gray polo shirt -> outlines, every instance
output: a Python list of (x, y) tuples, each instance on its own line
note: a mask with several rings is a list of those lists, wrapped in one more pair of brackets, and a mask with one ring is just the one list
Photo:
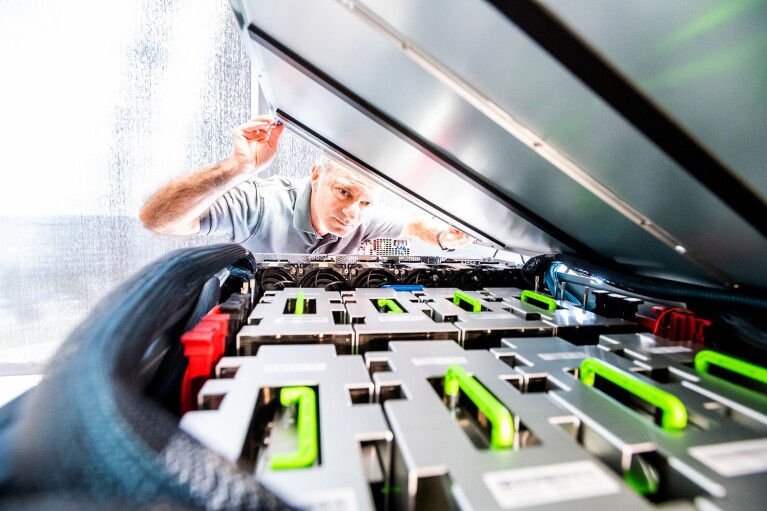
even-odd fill
[(217, 200), (200, 219), (200, 235), (225, 234), (251, 252), (258, 253), (311, 254), (353, 253), (361, 242), (379, 238), (397, 238), (404, 228), (404, 221), (399, 215), (387, 210), (372, 209), (359, 227), (348, 236), (341, 237), (331, 234), (319, 236), (312, 226), (310, 214), (311, 179), (295, 180), (279, 176), (275, 176), (265, 179), (252, 179), (230, 190)]

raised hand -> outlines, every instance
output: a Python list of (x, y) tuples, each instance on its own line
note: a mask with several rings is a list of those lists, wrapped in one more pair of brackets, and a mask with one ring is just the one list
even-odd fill
[(233, 151), (232, 158), (242, 173), (249, 176), (259, 172), (267, 167), (276, 156), (279, 139), (284, 129), (284, 125), (277, 123), (267, 116), (258, 116), (236, 128), (233, 133)]
[(471, 239), (467, 234), (453, 227), (449, 227), (449, 229), (444, 230), (439, 237), (439, 242), (444, 249), (458, 249), (463, 248), (468, 245)]

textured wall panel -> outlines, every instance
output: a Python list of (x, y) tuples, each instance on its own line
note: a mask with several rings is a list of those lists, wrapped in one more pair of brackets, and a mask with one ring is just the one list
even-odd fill
[(0, 113), (0, 166), (3, 182), (0, 193), (0, 374), (34, 371), (34, 364), (44, 361), (104, 294), (139, 268), (173, 248), (221, 240), (156, 236), (144, 230), (136, 218), (141, 204), (159, 185), (186, 171), (220, 160), (231, 152), (231, 129), (249, 117), (251, 100), (250, 65), (228, 3), (224, 0), (145, 0), (110, 4), (89, 0), (58, 2), (54, 0), (4, 0), (0, 5)]
[[(251, 66), (228, 3), (224, 0), (146, 0), (109, 4), (109, 16), (94, 17), (104, 6), (95, 0), (78, 0), (64, 3), (53, 0), (5, 0), (0, 3), (0, 68), (4, 77), (0, 85), (0, 167), (4, 181), (0, 189), (0, 374), (37, 372), (68, 334), (105, 294), (132, 273), (171, 249), (225, 240), (216, 238), (154, 236), (139, 224), (136, 214), (148, 195), (172, 178), (230, 155), (232, 129), (251, 116)], [(269, 172), (295, 177), (307, 176), (319, 150), (286, 132), (277, 158)], [(389, 193), (381, 203), (403, 210), (413, 207)], [(413, 252), (428, 255), (442, 252), (423, 243), (413, 243)], [(477, 247), (457, 254), (473, 257), (492, 255), (490, 250)]]

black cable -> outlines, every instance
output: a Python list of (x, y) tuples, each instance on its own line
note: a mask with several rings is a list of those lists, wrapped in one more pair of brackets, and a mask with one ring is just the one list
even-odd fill
[[(666, 299), (681, 300), (700, 300), (762, 308), (767, 308), (767, 298), (761, 296), (685, 283), (650, 277), (633, 275), (628, 273), (595, 265), (577, 256), (566, 254), (557, 254), (556, 259), (571, 269), (578, 272), (584, 272), (610, 285), (633, 293)], [(539, 262), (544, 262), (543, 258)]]
[(767, 300), (764, 296), (702, 286), (631, 274), (619, 270), (606, 268), (591, 263), (577, 256), (565, 254), (532, 257), (523, 267), (522, 274), (527, 279), (545, 272), (555, 260), (561, 262), (571, 270), (597, 279), (612, 287), (637, 295), (651, 298), (683, 302), (700, 317), (711, 320), (712, 324), (706, 331), (706, 344), (762, 365), (767, 365), (767, 320), (763, 311), (767, 306)]
[(155, 341), (150, 348), (152, 361), (147, 354), (142, 361), (142, 379), (146, 382), (145, 389), (145, 394), (165, 409), (177, 416), (180, 416), (180, 396), (181, 384), (189, 361), (184, 354), (184, 346), (179, 342), (180, 336), (194, 328), (213, 307), (218, 304), (221, 293), (220, 281), (215, 275), (204, 284), (193, 310), (181, 328), (171, 329)]
[(217, 245), (176, 251), (144, 269), (104, 298), (90, 315), (73, 332), (54, 356), (41, 383), (25, 395), (0, 449), (0, 494), (10, 498), (33, 494), (81, 493), (97, 500), (131, 499), (140, 502), (170, 501), (213, 509), (287, 509), (281, 500), (258, 484), (253, 477), (199, 443), (179, 428), (177, 418), (143, 395), (139, 370), (144, 353), (154, 339), (188, 319), (198, 301), (204, 284), (217, 272), (247, 254), (239, 245)]

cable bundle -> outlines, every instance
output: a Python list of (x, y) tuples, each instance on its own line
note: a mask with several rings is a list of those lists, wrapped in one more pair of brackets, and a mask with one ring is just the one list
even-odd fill
[(61, 498), (62, 506), (71, 501), (81, 507), (84, 501), (143, 505), (157, 503), (213, 509), (283, 509), (285, 504), (254, 481), (253, 477), (206, 448), (178, 428), (177, 418), (144, 395), (140, 368), (147, 348), (167, 331), (187, 326), (205, 284), (218, 271), (245, 256), (245, 250), (237, 245), (217, 245), (176, 251), (142, 270), (102, 300), (91, 315), (69, 336), (53, 359), (42, 382), (38, 386), (0, 411), (0, 492), (15, 505)]

